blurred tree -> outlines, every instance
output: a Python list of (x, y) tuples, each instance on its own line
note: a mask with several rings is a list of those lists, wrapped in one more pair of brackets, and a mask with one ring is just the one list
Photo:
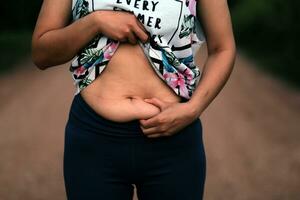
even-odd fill
[(236, 4), (237, 4), (238, 0), (228, 0), (228, 4), (230, 9), (233, 9)]
[(28, 29), (32, 30), (35, 24), (40, 8), (42, 4), (42, 0), (35, 0), (31, 1), (21, 0), (15, 0), (13, 1), (4, 1), (6, 2), (1, 4), (1, 10), (0, 31), (7, 30), (28, 30)]
[(19, 0), (12, 1), (7, 1), (1, 4), (0, 23), (0, 73), (8, 72), (16, 67), (16, 63), (20, 60), (29, 56), (30, 51), (32, 31), (33, 31), (40, 8), (43, 0), (35, 0), (31, 1)]
[(232, 10), (232, 15), (235, 34), (238, 44), (242, 46), (250, 54), (258, 58), (266, 69), (275, 73), (286, 79), (296, 83), (296, 85), (300, 86), (300, 81), (299, 77), (300, 73), (300, 62), (297, 49), (300, 44), (300, 40), (298, 38), (300, 34), (299, 14), (298, 10), (300, 6), (300, 1), (294, 0), (283, 1), (281, 0), (261, 0), (257, 1), (249, 0), (241, 0), (236, 2)]

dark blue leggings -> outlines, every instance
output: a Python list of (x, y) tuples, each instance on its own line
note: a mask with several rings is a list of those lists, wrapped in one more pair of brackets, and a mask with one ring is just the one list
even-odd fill
[(134, 189), (133, 183), (136, 187), (139, 200), (201, 200), (203, 197), (206, 169), (206, 164), (205, 153), (202, 138), (202, 124), (199, 118), (178, 132), (171, 136), (155, 138), (147, 138), (140, 128), (138, 120), (133, 120), (129, 122), (119, 122), (111, 121), (97, 114), (84, 100), (80, 93), (74, 97), (72, 102), (67, 123), (65, 128), (64, 167), (64, 176), (66, 193), (69, 200), (132, 200)]

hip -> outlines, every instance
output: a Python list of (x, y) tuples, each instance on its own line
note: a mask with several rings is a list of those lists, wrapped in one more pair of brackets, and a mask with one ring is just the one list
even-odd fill
[[(202, 140), (202, 123), (199, 117), (185, 127), (180, 131), (170, 136), (155, 138), (149, 138), (145, 136), (140, 126), (140, 123), (138, 119), (134, 119), (126, 122), (121, 122), (113, 121), (104, 117), (96, 112), (85, 100), (79, 92), (73, 99), (70, 109), (66, 126), (66, 131), (73, 132), (77, 132), (83, 135), (94, 137), (103, 137), (108, 139), (119, 138), (134, 138), (139, 140), (143, 140), (156, 143), (160, 143), (165, 141), (180, 140), (184, 141), (185, 140), (192, 142), (195, 140)], [(155, 142), (160, 141), (162, 142)]]

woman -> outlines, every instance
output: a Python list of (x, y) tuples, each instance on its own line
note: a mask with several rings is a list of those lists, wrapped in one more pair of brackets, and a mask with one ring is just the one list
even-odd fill
[[(202, 125), (199, 117), (224, 86), (232, 70), (235, 57), (235, 45), (227, 3), (225, 0), (172, 0), (166, 1), (144, 0), (44, 0), (32, 38), (32, 59), (39, 69), (44, 69), (61, 64), (73, 59), (70, 69), (76, 88), (65, 131), (64, 172), (66, 191), (68, 199), (92, 199), (119, 200), (132, 199), (134, 184), (137, 190), (139, 200), (181, 199), (190, 200), (202, 199), (205, 180), (205, 155), (202, 137)], [(200, 42), (196, 28), (196, 20), (201, 20), (205, 32), (208, 50), (208, 56), (202, 73), (194, 64), (191, 46)], [(70, 24), (71, 13), (73, 20)]]

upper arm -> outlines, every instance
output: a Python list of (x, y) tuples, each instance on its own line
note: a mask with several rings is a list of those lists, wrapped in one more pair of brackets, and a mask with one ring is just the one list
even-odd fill
[(43, 4), (42, 4), (40, 12), (37, 19), (33, 35), (32, 37), (33, 43), (40, 37), (45, 33), (51, 30), (53, 30), (65, 27), (70, 21), (71, 12), (72, 8), (72, 0), (43, 0)]
[(205, 35), (208, 49), (211, 53), (213, 51), (224, 50), (235, 50), (235, 44), (232, 27), (231, 19), (229, 10), (227, 0), (197, 0), (197, 5), (196, 9), (197, 11), (197, 16), (199, 16), (202, 23)]

